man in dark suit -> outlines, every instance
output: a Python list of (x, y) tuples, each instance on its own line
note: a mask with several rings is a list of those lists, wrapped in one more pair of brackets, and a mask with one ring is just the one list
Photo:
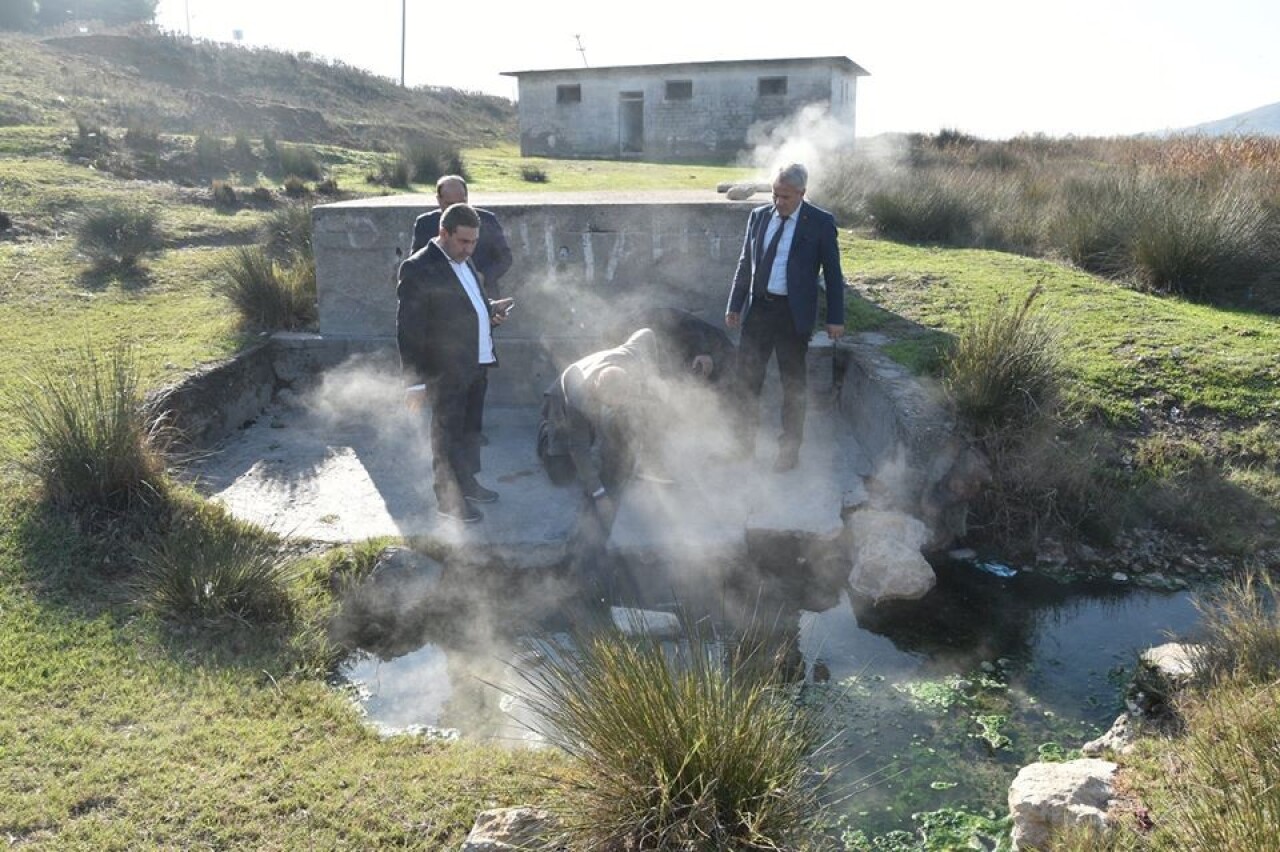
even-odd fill
[[(500, 280), (513, 265), (513, 256), (500, 222), (492, 212), (481, 208), (473, 208), (481, 220), (480, 237), (471, 259), (483, 277), (485, 291), (490, 298), (500, 297)], [(418, 216), (415, 221), (410, 254), (420, 250), (439, 233), (441, 213), (453, 204), (468, 203), (469, 195), (465, 179), (458, 175), (445, 175), (438, 179), (436, 185), (437, 209)], [(487, 390), (487, 377), (480, 391), (482, 403)], [(483, 446), (489, 442), (483, 432), (479, 438)]]
[(782, 429), (774, 471), (788, 471), (796, 466), (803, 437), (806, 408), (806, 353), (817, 318), (819, 274), (823, 278), (826, 296), (826, 331), (833, 341), (844, 332), (844, 281), (840, 265), (835, 222), (832, 214), (804, 201), (808, 171), (798, 163), (779, 168), (772, 185), (773, 204), (755, 208), (749, 216), (744, 243), (726, 309), (725, 322), (730, 329), (741, 328), (736, 380), (741, 410), (739, 448), (744, 455), (753, 455), (758, 418), (758, 400), (769, 359), (776, 352), (783, 394)]
[[(496, 299), (500, 294), (500, 281), (513, 264), (513, 255), (498, 219), (492, 212), (481, 208), (474, 208), (480, 219), (480, 238), (471, 259), (484, 277), (486, 292)], [(456, 175), (445, 175), (438, 180), (436, 186), (437, 209), (418, 216), (415, 221), (410, 254), (417, 252), (439, 233), (441, 212), (454, 204), (468, 203), (468, 187), (463, 177)]]
[(438, 234), (399, 266), (397, 338), (402, 370), (408, 386), (406, 400), (410, 410), (419, 411), (430, 405), (430, 437), (433, 456), (433, 483), (439, 515), (472, 524), (484, 516), (471, 504), (495, 502), (499, 494), (481, 486), (474, 476), (480, 469), (480, 434), (486, 371), (497, 364), (491, 328), (504, 322), (513, 299), (490, 300), (485, 294), (483, 277), (471, 261), (481, 232), (481, 221), (474, 208), (456, 203), (442, 212)]

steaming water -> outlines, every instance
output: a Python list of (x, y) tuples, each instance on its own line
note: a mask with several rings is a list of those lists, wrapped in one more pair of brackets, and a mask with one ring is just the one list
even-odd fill
[[(850, 823), (872, 834), (912, 827), (911, 813), (953, 807), (1003, 816), (1008, 785), (1018, 768), (1044, 754), (1073, 750), (1103, 732), (1122, 709), (1123, 688), (1140, 650), (1192, 633), (1197, 614), (1188, 594), (1114, 587), (1063, 586), (1026, 575), (997, 579), (969, 565), (942, 565), (937, 588), (923, 600), (859, 610), (843, 592), (834, 605), (820, 611), (793, 610), (791, 617), (807, 669), (806, 697), (830, 711), (841, 732), (826, 757), (841, 768), (834, 789), (855, 794), (840, 806)], [(416, 726), (456, 729), (463, 735), (517, 741), (533, 740), (499, 686), (516, 683), (509, 661), (530, 658), (518, 643), (474, 644), (437, 642), (384, 661), (372, 655), (352, 660), (343, 673), (361, 687), (361, 703), (370, 720), (389, 731)]]

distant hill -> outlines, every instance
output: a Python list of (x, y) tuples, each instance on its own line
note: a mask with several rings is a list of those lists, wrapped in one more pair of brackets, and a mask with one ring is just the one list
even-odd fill
[(1269, 105), (1214, 121), (1207, 122), (1182, 129), (1179, 133), (1210, 135), (1280, 135), (1280, 102)]
[(260, 135), (269, 132), (278, 139), (377, 150), (390, 150), (411, 141), (440, 141), (462, 146), (516, 139), (516, 106), (504, 98), (440, 87), (401, 88), (395, 82), (341, 63), (330, 63), (283, 52), (209, 43), (148, 31), (41, 38), (8, 33), (0, 35), (0, 126), (25, 124), (73, 126), (77, 120), (120, 127), (141, 121), (163, 132)]

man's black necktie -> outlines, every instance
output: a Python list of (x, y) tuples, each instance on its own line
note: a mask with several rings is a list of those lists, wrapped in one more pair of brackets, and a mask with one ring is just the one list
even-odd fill
[(768, 285), (772, 268), (777, 251), (788, 217), (780, 216), (779, 225), (768, 245), (756, 271), (755, 289), (760, 292), (766, 292)]

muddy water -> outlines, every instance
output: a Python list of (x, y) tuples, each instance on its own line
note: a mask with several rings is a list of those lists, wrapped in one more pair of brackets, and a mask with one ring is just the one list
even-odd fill
[[(1008, 784), (1019, 767), (1042, 757), (1066, 756), (1105, 730), (1121, 710), (1123, 688), (1141, 649), (1193, 633), (1197, 613), (1188, 595), (1112, 586), (1065, 586), (1028, 575), (995, 577), (970, 564), (938, 565), (939, 586), (923, 600), (863, 609), (838, 590), (788, 614), (805, 661), (805, 698), (826, 713), (839, 732), (825, 758), (839, 768), (832, 790), (851, 795), (839, 808), (847, 823), (873, 836), (892, 830), (913, 830), (913, 814), (950, 808), (1003, 817)], [(503, 693), (518, 683), (510, 661), (529, 658), (520, 639), (495, 638), (506, 630), (473, 631), (466, 642), (439, 637), (389, 659), (368, 653), (351, 659), (343, 673), (359, 689), (361, 705), (371, 722), (391, 732), (417, 726), (515, 742), (535, 741)], [(546, 621), (534, 629), (553, 642), (568, 625)]]

